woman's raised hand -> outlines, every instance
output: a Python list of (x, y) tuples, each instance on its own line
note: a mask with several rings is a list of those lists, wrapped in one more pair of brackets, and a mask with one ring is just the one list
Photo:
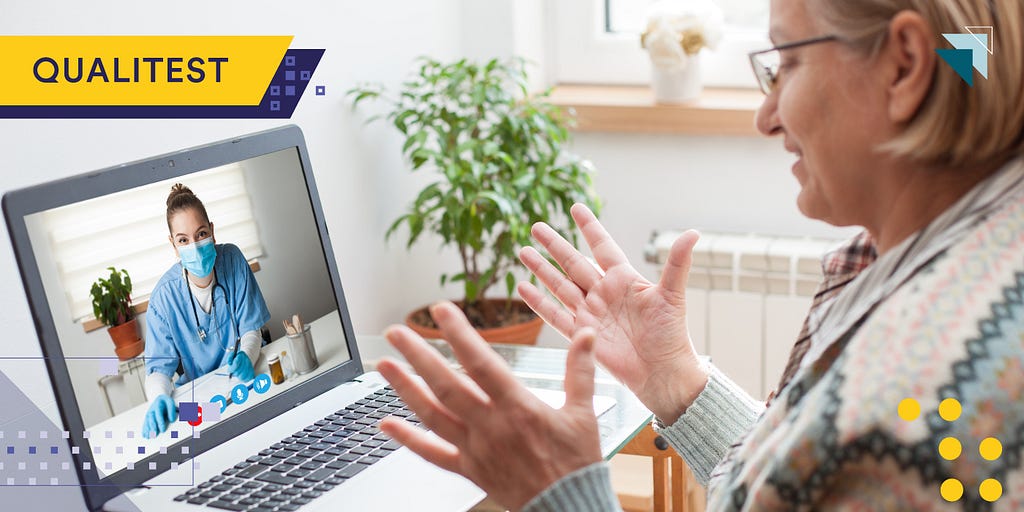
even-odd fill
[(703, 389), (707, 381), (707, 372), (700, 366), (687, 330), (685, 300), (685, 289), (694, 246), (699, 236), (695, 231), (687, 231), (674, 242), (660, 281), (656, 284), (645, 279), (627, 260), (623, 252), (588, 208), (580, 203), (571, 207), (571, 214), (596, 260), (596, 267), (546, 223), (533, 225), (532, 234), (564, 271), (558, 269), (532, 247), (522, 248), (520, 259), (561, 304), (551, 299), (536, 287), (528, 283), (519, 283), (518, 290), (524, 301), (546, 321), (568, 339), (585, 326), (596, 330), (595, 354), (598, 361), (630, 389), (660, 419), (668, 424), (675, 421)]
[(383, 431), (425, 459), (445, 469), (466, 476), (504, 506), (516, 509), (567, 474), (601, 460), (599, 430), (593, 407), (594, 381), (593, 332), (587, 328), (577, 333), (567, 356), (564, 386), (566, 398), (564, 406), (556, 410), (543, 403), (517, 380), (504, 360), (483, 341), (459, 309), (449, 302), (431, 306), (430, 312), (466, 373), (462, 375), (452, 370), (442, 356), (405, 326), (391, 327), (385, 335), (424, 381), (419, 381), (393, 360), (385, 358), (377, 367), (410, 408), (436, 435), (426, 433), (399, 418), (385, 418), (380, 425)]

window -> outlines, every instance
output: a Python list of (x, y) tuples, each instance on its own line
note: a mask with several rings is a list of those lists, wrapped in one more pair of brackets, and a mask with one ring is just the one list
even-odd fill
[[(648, 84), (650, 77), (650, 62), (640, 43), (640, 35), (646, 26), (647, 11), (656, 0), (559, 0), (554, 3), (551, 36), (556, 64), (553, 68), (556, 83)], [(768, 19), (768, 2), (760, 0), (714, 0), (722, 10), (725, 17), (724, 33), (716, 51), (703, 50), (700, 55), (702, 76), (705, 85), (710, 86), (757, 88), (756, 82), (750, 70), (746, 54), (751, 51), (771, 47), (767, 37)]]
[(146, 300), (160, 278), (176, 260), (168, 239), (164, 204), (172, 184), (180, 181), (190, 187), (202, 200), (213, 223), (217, 239), (236, 244), (248, 260), (261, 256), (263, 251), (242, 169), (237, 163), (173, 179), (40, 213), (41, 230), (46, 236), (73, 319), (77, 321), (92, 318), (90, 287), (97, 278), (110, 276), (107, 267), (125, 268), (133, 280), (133, 305)]

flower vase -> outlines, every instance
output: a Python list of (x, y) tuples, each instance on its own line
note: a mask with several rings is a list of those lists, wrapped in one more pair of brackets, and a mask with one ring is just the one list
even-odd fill
[(695, 55), (690, 57), (684, 66), (674, 67), (667, 67), (652, 66), (652, 79), (651, 83), (655, 101), (659, 103), (684, 103), (698, 99), (702, 90), (699, 58)]

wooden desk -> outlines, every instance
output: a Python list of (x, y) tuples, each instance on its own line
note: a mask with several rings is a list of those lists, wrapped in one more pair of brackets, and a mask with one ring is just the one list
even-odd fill
[(646, 456), (652, 458), (653, 495), (653, 512), (695, 512), (704, 509), (703, 500), (703, 493), (690, 470), (676, 451), (657, 435), (651, 426), (647, 426), (618, 453), (628, 455)]

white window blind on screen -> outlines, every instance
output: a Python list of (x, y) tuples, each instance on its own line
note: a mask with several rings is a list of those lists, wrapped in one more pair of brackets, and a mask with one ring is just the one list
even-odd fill
[(231, 243), (238, 246), (248, 261), (263, 255), (263, 249), (241, 165), (230, 164), (191, 176), (186, 176), (122, 192), (45, 212), (42, 216), (60, 278), (74, 321), (92, 318), (90, 288), (96, 278), (109, 276), (108, 266), (127, 270), (133, 283), (133, 305), (147, 300), (154, 286), (171, 265), (177, 261), (169, 241), (166, 219), (166, 199), (174, 182), (181, 182), (190, 188), (205, 205), (218, 243)]

